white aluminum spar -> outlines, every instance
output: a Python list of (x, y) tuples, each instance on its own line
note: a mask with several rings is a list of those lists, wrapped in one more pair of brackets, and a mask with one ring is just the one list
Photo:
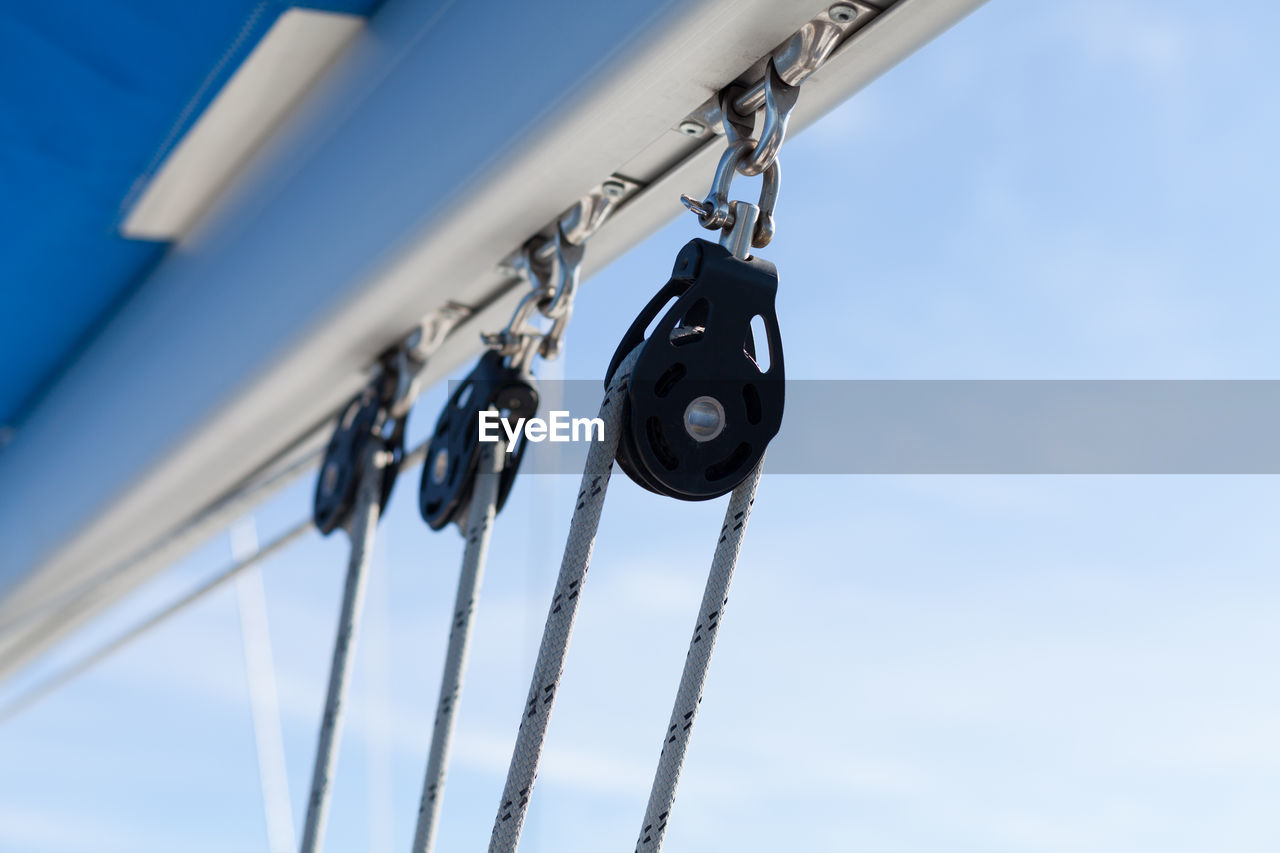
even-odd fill
[(498, 500), (499, 482), (506, 448), (500, 441), (486, 446), (481, 454), (467, 520), (464, 554), (459, 578), (426, 771), (412, 850), (416, 853), (424, 853), (433, 849), (438, 828), (442, 799), (458, 705), (463, 686), (477, 596), (482, 583), (488, 548)]
[[(582, 15), (563, 8), (542, 23), (552, 31), (561, 18), (589, 25), (574, 59), (588, 79), (609, 89), (591, 100), (557, 96), (576, 91), (565, 82), (553, 87), (524, 26), (513, 37), (466, 3), (443, 9), (406, 0), (387, 0), (377, 14), (387, 25), (321, 83), (335, 124), (322, 136), (295, 134), (240, 180), (224, 211), (180, 253), (171, 253), (139, 294), (50, 393), (0, 460), (0, 478), (26, 484), (0, 511), (0, 527), (18, 544), (4, 563), (0, 619), (24, 623), (0, 633), (0, 677), (10, 674), (233, 518), (218, 502), (327, 416), (360, 381), (367, 354), (385, 347), (404, 316), (418, 316), (453, 301), (497, 314), (493, 297), (510, 287), (488, 270), (528, 234), (533, 208), (543, 215), (610, 173), (637, 179), (645, 188), (597, 239), (587, 274), (669, 219), (669, 193), (709, 163), (708, 120), (680, 123), (684, 113), (709, 95), (708, 81), (730, 81), (748, 56), (762, 56), (804, 23), (803, 5), (753, 0), (607, 4)], [(436, 79), (418, 60), (455, 54), (532, 57), (530, 85), (556, 96), (554, 110), (536, 98), (538, 129), (530, 128), (523, 91), (504, 101), (500, 135), (479, 134), (475, 169), (415, 169), (417, 144), (377, 148), (388, 138), (426, 140), (439, 142), (438, 121), (414, 118), (423, 79)], [(856, 27), (810, 80), (792, 125), (807, 125), (981, 4), (982, 0), (906, 0), (873, 6), (854, 0)], [(138, 390), (167, 385), (158, 375), (199, 363), (203, 393), (159, 418), (140, 422), (116, 402), (131, 395), (93, 376), (129, 377)], [(514, 95), (466, 73), (450, 77), (430, 115), (456, 114), (473, 99)], [(247, 294), (286, 304), (285, 290), (306, 290), (303, 312), (264, 313), (247, 333), (240, 310)], [(77, 439), (86, 422), (109, 444), (125, 448), (86, 481), (81, 457), (101, 444)], [(460, 334), (426, 376), (430, 383), (475, 352)], [(499, 157), (485, 152), (514, 138), (546, 140)], [(313, 222), (318, 196), (340, 198), (328, 223)], [(449, 228), (421, 206), (423, 198), (447, 199)], [(135, 346), (140, 334), (158, 351), (183, 352), (181, 359), (155, 359)], [(73, 607), (45, 608), (69, 591), (92, 593)], [(38, 499), (65, 493), (67, 479), (84, 484), (76, 501)], [(238, 336), (237, 359), (224, 359), (227, 322)], [(403, 259), (384, 265), (390, 247), (411, 246)], [(677, 52), (695, 36), (706, 36), (701, 50)], [(366, 276), (351, 251), (383, 272)], [(341, 298), (333, 289), (344, 274), (348, 280)], [(422, 226), (420, 244), (404, 228)], [(157, 309), (184, 298), (180, 311)], [(426, 275), (443, 284), (421, 287)]]
[(383, 450), (381, 442), (368, 442), (350, 523), (350, 554), (331, 666), (327, 695), (322, 718), (300, 851), (304, 853), (317, 853), (322, 849), (342, 728), (345, 697), (354, 661), (354, 652), (379, 514), (382, 484)]

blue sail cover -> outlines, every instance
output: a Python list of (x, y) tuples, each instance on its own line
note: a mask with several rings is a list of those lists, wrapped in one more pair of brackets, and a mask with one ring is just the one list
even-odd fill
[(377, 0), (322, 0), (300, 4), (246, 0), (82, 0), (75, 2), (14, 2), (0, 6), (0, 366), (0, 427), (16, 427), (42, 393), (162, 256), (166, 244), (123, 238), (118, 229), (129, 208), (168, 154), (283, 12), (292, 6), (368, 15)]

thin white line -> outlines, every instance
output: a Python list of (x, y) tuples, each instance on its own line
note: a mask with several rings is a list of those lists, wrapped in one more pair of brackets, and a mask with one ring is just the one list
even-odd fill
[[(260, 568), (254, 566), (236, 576), (235, 584), (251, 711), (252, 715), (269, 849), (271, 853), (294, 853), (296, 845), (277, 689), (265, 594)], [(230, 531), (232, 558), (238, 562), (254, 557), (259, 547), (255, 522), (251, 516), (235, 524)]]

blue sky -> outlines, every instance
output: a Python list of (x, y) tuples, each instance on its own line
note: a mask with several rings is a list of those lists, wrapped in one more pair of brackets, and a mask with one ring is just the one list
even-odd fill
[[(1277, 484), (1269, 477), (766, 477), (759, 495), (669, 833), (667, 850), (1093, 851), (1273, 851), (1280, 846), (1280, 721)], [(1277, 378), (1275, 199), (1280, 198), (1277, 7), (1271, 3), (1103, 2), (1056, 4), (995, 0), (786, 146), (777, 239), (766, 253), (782, 274), (779, 308), (790, 376), (801, 378)], [(0, 851), (267, 849), (234, 589), (226, 588), (0, 730)], [(522, 850), (562, 853), (633, 845), (723, 506), (666, 502), (617, 477), (612, 486)], [(432, 534), (416, 515), (416, 473), (399, 485), (381, 529), (330, 824), (329, 850), (407, 849), (412, 830), (461, 544), (455, 531)], [(570, 476), (522, 478), (494, 536), (438, 849), (484, 849), (496, 807), (577, 482)], [(347, 547), (341, 535), (303, 542), (263, 567), (294, 820), (301, 820)], [(622, 332), (696, 229), (691, 218), (675, 222), (589, 282), (581, 292), (565, 358), (546, 373), (597, 379)], [(218, 537), (9, 687), (17, 688), (226, 564), (229, 542)], [(264, 505), (255, 518), (264, 540), (308, 511), (310, 482)], [(420, 403), (410, 430), (423, 435), (444, 398), (437, 388)]]

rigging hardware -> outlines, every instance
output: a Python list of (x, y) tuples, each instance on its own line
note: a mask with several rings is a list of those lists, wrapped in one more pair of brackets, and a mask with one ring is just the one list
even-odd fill
[(397, 384), (396, 371), (384, 365), (377, 377), (348, 402), (338, 419), (321, 464), (314, 493), (313, 516), (316, 527), (326, 536), (338, 528), (348, 526), (356, 503), (358, 485), (375, 449), (381, 452), (380, 465), (379, 506), (385, 506), (393, 488), (404, 454), (404, 433), (407, 416), (392, 417), (389, 410)]
[[(771, 62), (782, 82), (791, 87), (798, 87), (815, 73), (843, 46), (849, 42), (851, 36), (878, 16), (882, 11), (877, 5), (860, 0), (837, 3), (817, 15), (775, 48), (759, 67), (764, 69)], [(732, 110), (725, 110), (722, 96), (711, 97), (680, 124), (682, 132), (685, 125), (698, 125), (698, 131), (687, 135), (701, 136), (703, 129), (709, 129), (714, 133), (724, 133), (723, 123), (728, 112), (750, 117), (766, 104), (767, 74), (754, 77), (748, 74), (739, 79), (753, 80), (726, 87), (732, 94)]]
[[(635, 185), (622, 179), (610, 179), (585, 197), (556, 221), (552, 238), (529, 240), (510, 265), (530, 286), (503, 331), (482, 336), (488, 348), (470, 374), (451, 393), (428, 443), (419, 494), (420, 512), (435, 531), (456, 522), (466, 541), (435, 718), (412, 850), (416, 853), (431, 853), (436, 838), (456, 712), (463, 685), (471, 629), (493, 521), (506, 501), (528, 444), (522, 437), (513, 445), (480, 442), (479, 426), (482, 413), (497, 410), (509, 435), (516, 433), (508, 418), (532, 419), (540, 401), (531, 366), (535, 354), (548, 361), (559, 355), (577, 291), (585, 242)], [(533, 322), (535, 312), (551, 325), (545, 330)]]
[(347, 405), (335, 428), (318, 477), (314, 508), (314, 524), (326, 535), (340, 525), (349, 530), (350, 550), (314, 763), (300, 850), (305, 853), (322, 851), (341, 736), (347, 688), (354, 663), (353, 651), (358, 634), (372, 550), (378, 523), (404, 458), (404, 433), (409, 409), (416, 393), (416, 379), (429, 356), (463, 313), (449, 310), (433, 323), (430, 318), (383, 358), (374, 379)]
[[(419, 503), (422, 518), (436, 531), (454, 522), (465, 529), (466, 513), (481, 450), (478, 427), (480, 414), (494, 408), (504, 417), (532, 418), (540, 401), (531, 366), (536, 355), (547, 361), (559, 356), (578, 288), (586, 242), (636, 184), (613, 177), (588, 194), (556, 220), (551, 238), (536, 237), (527, 242), (508, 265), (530, 285), (503, 330), (481, 336), (489, 348), (470, 373), (454, 390), (439, 417), (430, 442), (420, 484)], [(523, 439), (510, 448), (502, 470), (496, 509), (503, 508), (527, 446)], [(551, 324), (545, 330), (533, 321), (536, 314)]]
[[(466, 516), (483, 446), (477, 437), (480, 413), (494, 408), (506, 417), (529, 418), (536, 413), (539, 401), (536, 383), (528, 369), (511, 363), (496, 349), (483, 354), (474, 369), (453, 391), (440, 414), (427, 449), (419, 493), (419, 506), (423, 518), (433, 530), (440, 530), (455, 521), (461, 530), (467, 526)], [(501, 472), (496, 504), (498, 511), (504, 506), (525, 451), (526, 442), (521, 440), (508, 453)]]
[[(637, 484), (656, 493), (691, 501), (713, 499), (736, 489), (759, 465), (769, 442), (780, 430), (784, 405), (784, 356), (775, 306), (778, 277), (774, 265), (751, 254), (751, 249), (767, 247), (774, 234), (774, 213), (781, 182), (777, 154), (799, 90), (782, 82), (771, 58), (766, 74), (764, 127), (759, 141), (751, 139), (752, 122), (734, 112), (738, 87), (726, 88), (721, 97), (727, 144), (704, 200), (685, 195), (680, 200), (698, 216), (701, 227), (721, 231), (720, 245), (696, 238), (679, 251), (670, 279), (636, 317), (617, 348), (606, 375), (606, 387), (625, 356), (639, 348), (634, 375), (625, 399), (617, 463)], [(764, 174), (758, 204), (730, 200), (729, 192), (735, 174)], [(763, 324), (763, 339), (757, 340), (752, 326), (757, 319)]]
[(452, 330), (472, 313), (470, 308), (450, 301), (424, 318), (387, 356), (395, 367), (396, 385), (389, 411), (393, 417), (405, 417), (419, 394), (423, 371), (430, 357), (442, 344)]
[[(752, 152), (736, 169), (743, 175), (759, 175), (772, 163), (776, 162), (776, 156), (784, 140), (790, 116), (798, 100), (800, 86), (786, 83), (778, 71), (774, 59), (769, 59), (764, 78), (765, 122)], [(724, 129), (730, 143), (751, 138), (753, 127), (754, 112), (742, 113), (737, 109), (735, 95), (741, 90), (737, 87), (730, 87), (721, 101)]]
[[(685, 500), (707, 500), (730, 492), (757, 466), (768, 443), (780, 428), (784, 401), (782, 345), (774, 305), (778, 278), (773, 264), (758, 258), (738, 259), (727, 248), (697, 238), (680, 250), (669, 282), (651, 300), (624, 335), (607, 373), (607, 383), (626, 354), (642, 345), (625, 401), (618, 464), (634, 481), (650, 491)], [(752, 341), (752, 318), (763, 318), (767, 338), (763, 341)], [(769, 369), (762, 372), (756, 357), (758, 347), (768, 347)], [(672, 298), (675, 302), (660, 318), (646, 340), (645, 331)]]
[(321, 463), (313, 504), (313, 514), (317, 528), (326, 536), (339, 527), (348, 527), (367, 446), (374, 441), (382, 443), (378, 464), (382, 469), (380, 507), (385, 507), (403, 462), (405, 428), (409, 412), (419, 392), (422, 373), (428, 360), (455, 327), (472, 312), (466, 307), (449, 303), (427, 316), (398, 343), (380, 357), (374, 378), (348, 402), (338, 419)]
[[(733, 89), (720, 95), (728, 144), (705, 200), (683, 199), (704, 227), (721, 232), (720, 245), (695, 238), (679, 252), (671, 278), (630, 326), (609, 364), (600, 416), (605, 425), (604, 440), (591, 444), (564, 554), (490, 842), (489, 853), (514, 853), (519, 843), (614, 461), (643, 488), (687, 500), (704, 500), (732, 492), (703, 599), (703, 611), (695, 631), (636, 851), (660, 851), (718, 626), (762, 467), (766, 447), (781, 425), (784, 396), (783, 355), (775, 308), (777, 273), (772, 264), (749, 253), (770, 243), (780, 178), (777, 156), (798, 91), (781, 79), (771, 59), (764, 88), (765, 130), (760, 143), (751, 139), (751, 124), (732, 110)], [(759, 204), (728, 200), (730, 183), (736, 173), (764, 174)], [(751, 326), (756, 318), (764, 322), (763, 340), (756, 340)], [(767, 347), (768, 364), (762, 367), (760, 347)]]
[[(698, 201), (686, 194), (681, 196), (681, 202), (691, 211), (698, 215), (700, 226), (709, 229), (732, 229), (735, 224), (734, 211), (728, 195), (733, 176), (737, 173), (739, 165), (747, 154), (752, 143), (749, 139), (739, 139), (730, 143), (718, 164), (711, 186), (704, 200)], [(758, 204), (755, 224), (750, 231), (752, 248), (763, 248), (770, 243), (774, 234), (774, 213), (781, 182), (779, 162), (775, 159), (764, 168), (764, 176)]]
[[(530, 239), (504, 265), (528, 283), (529, 287), (506, 326), (499, 332), (482, 334), (483, 341), (506, 356), (515, 358), (518, 366), (529, 366), (536, 354), (545, 360), (555, 360), (559, 355), (580, 280), (580, 272), (586, 242), (639, 184), (617, 176), (613, 176), (588, 193), (557, 219), (546, 234), (540, 234)], [(545, 331), (534, 322), (535, 315), (551, 323)]]
[[(766, 446), (781, 426), (785, 379), (781, 338), (774, 306), (778, 279), (773, 265), (750, 254), (770, 243), (780, 178), (777, 158), (801, 85), (859, 22), (864, 2), (833, 4), (768, 59), (763, 82), (750, 90), (730, 86), (718, 97), (719, 115), (728, 144), (706, 199), (681, 198), (706, 229), (721, 229), (720, 245), (695, 238), (680, 251), (670, 281), (649, 303), (625, 335), (610, 365), (606, 388), (616, 371), (631, 370), (617, 451), (619, 465), (643, 488), (694, 501), (732, 491), (635, 849), (637, 853), (660, 853), (744, 532), (761, 474)], [(727, 200), (734, 173), (765, 175), (759, 204)], [(753, 112), (763, 104), (766, 114), (758, 143), (751, 140)], [(646, 337), (645, 331), (672, 298), (674, 302)], [(751, 327), (757, 318), (763, 325), (763, 341), (755, 337)], [(714, 456), (732, 448), (730, 457)]]
[[(578, 202), (556, 221), (552, 238), (533, 237), (508, 265), (530, 285), (503, 330), (481, 336), (488, 348), (469, 375), (453, 391), (438, 419), (428, 448), (418, 495), (422, 518), (436, 531), (455, 521), (463, 529), (481, 449), (478, 427), (480, 414), (494, 408), (504, 417), (530, 418), (536, 414), (539, 398), (531, 367), (535, 356), (548, 360), (558, 358), (578, 288), (585, 244), (634, 185), (621, 179), (610, 179)], [(497, 510), (504, 506), (525, 451), (527, 442), (521, 440), (507, 452), (499, 486)], [(551, 324), (545, 330), (533, 322), (536, 313)]]

